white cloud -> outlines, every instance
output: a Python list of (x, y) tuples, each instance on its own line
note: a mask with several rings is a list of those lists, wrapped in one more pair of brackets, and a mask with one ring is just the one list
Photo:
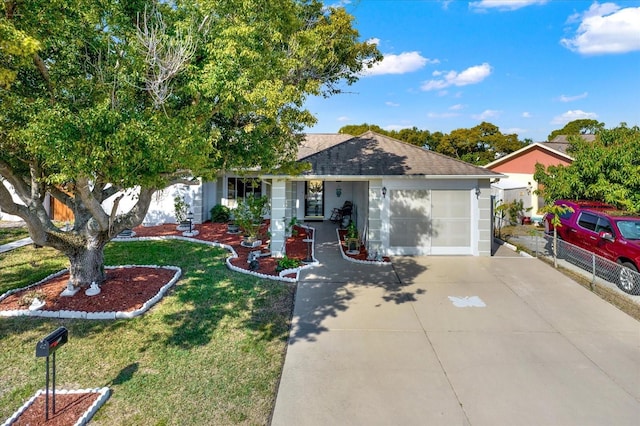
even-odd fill
[(393, 124), (382, 127), (386, 130), (391, 131), (395, 130), (396, 131), (397, 131), (408, 128), (410, 128), (410, 126), (406, 125), (396, 124)]
[(597, 114), (595, 113), (585, 112), (581, 110), (570, 110), (566, 112), (553, 118), (550, 124), (565, 124), (578, 119), (597, 119)]
[(442, 78), (430, 80), (423, 83), (421, 89), (425, 91), (436, 90), (440, 90), (452, 86), (464, 86), (472, 84), (476, 84), (482, 81), (490, 75), (492, 71), (492, 67), (487, 63), (483, 63), (483, 64), (470, 67), (459, 73), (455, 71), (441, 72), (443, 71), (437, 71), (432, 74), (435, 77), (442, 77)]
[(347, 116), (341, 116), (337, 118), (337, 121), (342, 122), (346, 122), (352, 120)]
[(379, 45), (380, 45), (380, 39), (378, 38), (372, 38), (366, 41), (366, 42), (370, 44)]
[(464, 109), (466, 106), (462, 104), (458, 104), (454, 105), (453, 104), (450, 108), (449, 106), (449, 110), (454, 111), (458, 111)]
[(389, 101), (385, 102), (386, 105), (392, 107), (399, 107), (400, 105), (400, 104)]
[(473, 118), (477, 120), (485, 120), (492, 119), (498, 117), (501, 113), (501, 111), (493, 110), (486, 110), (481, 113), (482, 114), (472, 115), (472, 119)]
[(506, 135), (513, 134), (518, 134), (516, 135), (524, 134), (528, 132), (528, 129), (513, 127), (515, 128), (509, 128), (501, 130), (502, 133)]
[(426, 114), (428, 118), (438, 119), (447, 118), (451, 118), (460, 116), (460, 114), (451, 112), (443, 113), (433, 113), (431, 112)]
[(563, 46), (575, 52), (588, 55), (623, 53), (640, 50), (640, 7), (622, 9), (613, 3), (600, 4), (596, 2), (587, 11), (581, 14), (573, 15), (567, 20), (569, 24), (580, 20), (580, 24), (572, 38), (563, 38), (560, 42)]
[(480, 1), (470, 2), (469, 7), (478, 11), (485, 11), (493, 8), (506, 11), (516, 10), (525, 7), (538, 4), (539, 5), (544, 4), (548, 2), (548, 0), (482, 0)]
[(562, 95), (557, 99), (561, 102), (571, 102), (582, 99), (586, 98), (588, 96), (588, 92), (584, 92), (583, 94), (571, 96), (563, 95)]
[(366, 76), (392, 74), (403, 74), (416, 71), (422, 68), (427, 64), (436, 64), (440, 62), (437, 59), (433, 60), (421, 56), (419, 52), (415, 51), (411, 52), (405, 52), (398, 55), (392, 54), (385, 54), (381, 61), (373, 65), (373, 67), (363, 70), (362, 75)]
[(533, 117), (531, 113), (527, 111), (526, 111), (521, 114), (521, 116), (524, 118), (531, 118)]
[(442, 4), (443, 4), (442, 7), (444, 10), (447, 10), (449, 5), (453, 0), (441, 0)]

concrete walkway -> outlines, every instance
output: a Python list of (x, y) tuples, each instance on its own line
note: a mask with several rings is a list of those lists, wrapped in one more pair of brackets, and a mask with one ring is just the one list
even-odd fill
[(272, 421), (273, 425), (599, 425), (636, 425), (640, 416), (640, 323), (623, 313), (543, 263), (526, 257), (395, 257), (393, 266), (354, 265), (338, 257), (335, 231), (325, 232), (324, 225), (318, 227), (316, 255), (321, 265), (305, 272), (299, 283), (288, 349)]
[(33, 242), (30, 237), (26, 238), (25, 238), (18, 240), (2, 245), (0, 245), (0, 253), (2, 253), (7, 252), (20, 247), (33, 243)]

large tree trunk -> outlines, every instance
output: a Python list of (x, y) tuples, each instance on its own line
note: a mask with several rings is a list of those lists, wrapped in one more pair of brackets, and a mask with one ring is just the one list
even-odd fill
[(65, 252), (70, 262), (70, 279), (68, 283), (76, 287), (81, 286), (90, 286), (93, 282), (100, 284), (106, 280), (104, 269), (104, 248), (107, 241), (102, 241), (102, 239), (95, 237), (90, 237), (87, 241), (85, 246), (75, 247), (71, 250)]

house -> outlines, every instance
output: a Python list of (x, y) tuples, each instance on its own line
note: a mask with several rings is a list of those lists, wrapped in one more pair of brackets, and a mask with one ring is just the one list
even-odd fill
[[(535, 166), (538, 162), (546, 167), (560, 165), (567, 166), (571, 164), (574, 159), (566, 152), (570, 144), (566, 135), (561, 135), (548, 142), (533, 143), (496, 160), (484, 166), (486, 169), (506, 175), (506, 177), (492, 184), (492, 195), (495, 199), (505, 203), (518, 200), (522, 200), (525, 209), (530, 209), (529, 215), (535, 221), (541, 220), (542, 216), (539, 211), (544, 205), (544, 199), (535, 194), (538, 185), (534, 178)], [(584, 139), (591, 142), (595, 140), (595, 135), (580, 135)]]
[(293, 218), (303, 221), (330, 220), (332, 209), (341, 207), (346, 199), (353, 203), (352, 220), (356, 223), (363, 241), (370, 253), (377, 252), (384, 255), (464, 255), (487, 256), (491, 254), (492, 230), (490, 192), (490, 182), (504, 175), (372, 132), (356, 137), (338, 134), (307, 135), (298, 154), (298, 160), (310, 163), (312, 169), (298, 176), (263, 174), (237, 176), (233, 175), (219, 176), (216, 182), (205, 182), (190, 196), (194, 203), (194, 216), (207, 220), (208, 211), (217, 203), (232, 206), (246, 194), (269, 195), (271, 207), (271, 245), (274, 256), (283, 255), (286, 224)]
[[(350, 218), (355, 222), (362, 240), (369, 252), (384, 255), (461, 255), (490, 256), (492, 243), (492, 222), (490, 188), (491, 181), (501, 178), (502, 174), (372, 132), (357, 137), (341, 134), (308, 134), (299, 149), (298, 160), (312, 165), (307, 172), (296, 176), (269, 174), (258, 172), (240, 174), (226, 173), (214, 180), (193, 185), (171, 185), (155, 195), (143, 224), (175, 223), (174, 200), (176, 196), (184, 199), (189, 205), (195, 224), (210, 220), (210, 209), (218, 204), (235, 207), (240, 200), (251, 194), (258, 196), (266, 195), (270, 198), (271, 250), (276, 257), (284, 254), (285, 228), (292, 218), (305, 222), (330, 220), (333, 208), (340, 208), (347, 200), (354, 204)], [(130, 210), (135, 198), (134, 194), (121, 200), (118, 212)], [(115, 196), (102, 203), (108, 212), (111, 208)]]

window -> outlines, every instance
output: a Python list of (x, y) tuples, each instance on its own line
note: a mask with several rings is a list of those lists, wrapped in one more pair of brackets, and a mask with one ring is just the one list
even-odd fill
[(595, 215), (590, 213), (584, 212), (580, 215), (578, 222), (579, 226), (588, 230), (593, 231), (595, 232), (597, 223), (599, 218)]
[(257, 178), (249, 178), (229, 177), (227, 180), (227, 198), (230, 200), (241, 200), (252, 194), (256, 197), (262, 196), (262, 187), (261, 180)]
[(601, 232), (605, 232), (613, 234), (613, 230), (611, 225), (609, 221), (607, 219), (600, 217), (597, 223), (596, 232), (600, 233)]

